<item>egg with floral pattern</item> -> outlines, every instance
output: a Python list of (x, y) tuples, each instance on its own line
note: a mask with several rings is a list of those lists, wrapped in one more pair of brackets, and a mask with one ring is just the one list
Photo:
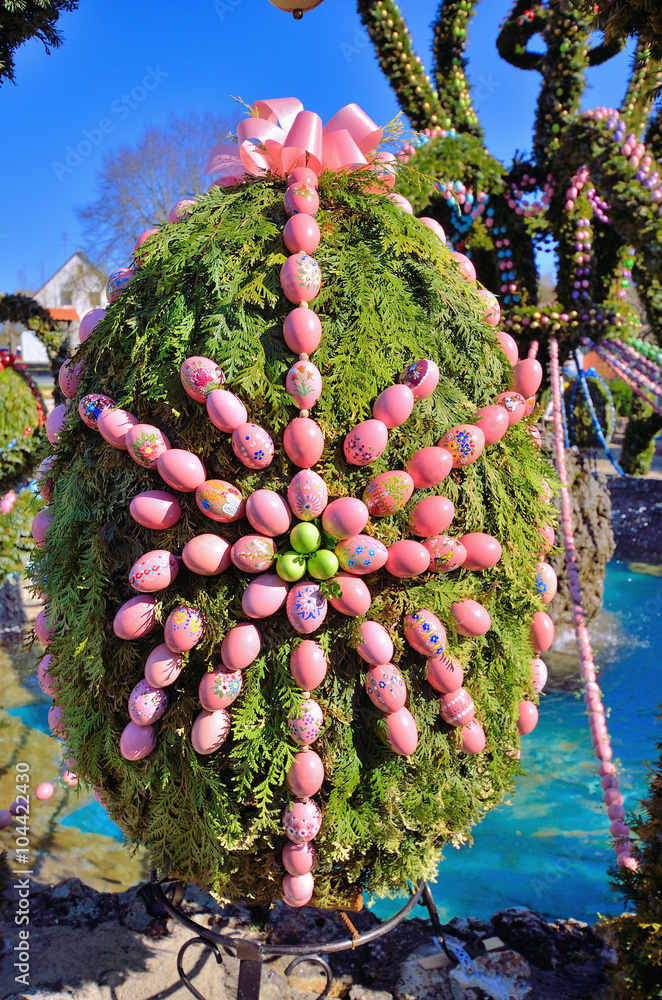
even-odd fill
[(555, 571), (549, 563), (545, 562), (540, 562), (536, 564), (535, 571), (536, 591), (541, 596), (543, 604), (549, 604), (553, 599), (557, 591), (557, 577)]
[(363, 492), (363, 500), (372, 516), (385, 516), (396, 512), (403, 508), (411, 497), (414, 490), (414, 483), (412, 477), (406, 472), (398, 470), (383, 473), (373, 478)]
[(404, 632), (406, 640), (412, 648), (428, 657), (438, 656), (443, 653), (446, 643), (446, 632), (444, 627), (437, 617), (430, 610), (422, 608), (406, 616), (404, 623)]
[(84, 396), (79, 403), (78, 410), (80, 416), (83, 422), (91, 429), (97, 430), (97, 422), (100, 415), (106, 410), (116, 406), (115, 401), (105, 395), (96, 393)]
[(315, 259), (304, 252), (298, 252), (287, 259), (280, 270), (280, 284), (287, 299), (297, 305), (303, 302), (311, 302), (319, 292), (322, 281), (321, 271)]
[(327, 505), (328, 493), (326, 485), (321, 477), (311, 469), (303, 469), (294, 476), (289, 485), (287, 495), (289, 505), (293, 513), (301, 520), (310, 521), (318, 517)]
[(439, 447), (444, 448), (452, 454), (453, 468), (458, 468), (471, 464), (479, 458), (485, 448), (485, 437), (482, 430), (474, 424), (461, 424), (453, 427), (443, 435), (438, 443)]
[(388, 441), (388, 430), (386, 426), (381, 420), (370, 419), (356, 425), (346, 436), (343, 447), (345, 458), (350, 465), (365, 466), (378, 459), (386, 448)]
[(148, 725), (158, 720), (164, 713), (168, 704), (168, 695), (162, 688), (152, 687), (146, 679), (142, 679), (133, 689), (129, 697), (128, 706), (129, 714), (132, 721), (140, 726)]
[(304, 214), (314, 216), (319, 208), (319, 195), (313, 186), (303, 181), (291, 185), (287, 188), (284, 198), (284, 206), (288, 215), (293, 216), (299, 214)]
[(191, 649), (200, 641), (204, 628), (204, 620), (200, 611), (193, 607), (183, 605), (175, 608), (167, 618), (164, 629), (164, 637), (166, 645), (174, 652), (183, 652)]
[(303, 700), (300, 707), (291, 714), (287, 722), (290, 733), (294, 742), (301, 746), (307, 746), (313, 743), (318, 737), (323, 725), (323, 713), (318, 703), (314, 699), (308, 698)]
[(133, 589), (141, 593), (150, 593), (165, 589), (176, 579), (179, 569), (179, 562), (173, 554), (166, 550), (153, 550), (142, 555), (133, 565), (129, 573), (129, 582)]
[(423, 544), (430, 554), (430, 562), (429, 569), (434, 573), (450, 572), (462, 566), (466, 558), (466, 549), (459, 539), (443, 534), (438, 534), (426, 539)]
[(289, 803), (283, 813), (282, 819), (284, 831), (288, 839), (295, 844), (307, 843), (316, 837), (321, 827), (322, 815), (318, 805), (313, 798), (304, 802), (296, 801)]
[(235, 454), (244, 465), (253, 469), (264, 469), (271, 463), (274, 453), (274, 444), (269, 434), (263, 428), (251, 423), (242, 423), (232, 431), (232, 447)]
[(276, 547), (273, 538), (254, 534), (243, 536), (232, 546), (231, 557), (233, 564), (239, 569), (249, 573), (260, 573), (270, 568), (275, 563)]
[(208, 358), (200, 356), (196, 356), (185, 359), (180, 370), (180, 377), (184, 390), (191, 398), (200, 403), (205, 403), (209, 394), (213, 390), (221, 387), (225, 383), (226, 378), (223, 372), (215, 362)]
[(203, 709), (211, 712), (228, 707), (237, 699), (242, 687), (242, 671), (233, 671), (221, 664), (214, 670), (203, 675), (198, 688), (198, 698)]
[(501, 392), (496, 397), (496, 402), (504, 408), (508, 412), (509, 427), (515, 424), (524, 417), (526, 409), (526, 400), (518, 393), (513, 391)]
[(72, 399), (75, 397), (81, 384), (85, 367), (82, 361), (76, 361), (73, 359), (67, 359), (62, 365), (58, 374), (58, 384), (65, 397)]
[(198, 508), (210, 519), (222, 523), (231, 523), (241, 518), (245, 511), (245, 501), (238, 487), (224, 480), (211, 479), (205, 481), (196, 488), (195, 497)]
[(408, 386), (411, 390), (416, 401), (430, 396), (438, 385), (440, 374), (437, 364), (429, 358), (411, 363), (402, 373), (400, 379), (401, 383)]
[(322, 594), (319, 584), (307, 583), (294, 584), (288, 594), (286, 605), (286, 612), (291, 625), (300, 633), (309, 634), (318, 628), (323, 622), (327, 613), (327, 600)]
[(368, 672), (365, 682), (366, 693), (374, 705), (383, 712), (390, 713), (397, 711), (403, 707), (406, 701), (407, 691), (404, 679), (399, 669), (391, 663), (380, 665), (373, 665)]
[(388, 557), (388, 551), (381, 541), (366, 535), (361, 534), (339, 541), (334, 550), (342, 570), (355, 575), (366, 575), (377, 571), (385, 565)]
[(152, 469), (156, 467), (158, 459), (171, 447), (167, 437), (157, 427), (147, 424), (137, 424), (128, 430), (125, 437), (125, 443), (128, 453), (135, 462), (145, 468)]
[(286, 378), (286, 390), (300, 409), (309, 409), (317, 402), (322, 392), (322, 378), (318, 368), (308, 360), (298, 360), (290, 369)]

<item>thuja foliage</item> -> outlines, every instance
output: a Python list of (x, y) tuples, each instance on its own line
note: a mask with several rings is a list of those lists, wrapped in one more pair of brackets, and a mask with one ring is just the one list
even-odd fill
[[(233, 568), (218, 577), (200, 578), (182, 567), (174, 584), (159, 594), (159, 621), (182, 601), (199, 607), (207, 620), (203, 635), (174, 686), (152, 755), (130, 764), (119, 754), (120, 733), (129, 720), (126, 702), (160, 633), (129, 643), (115, 638), (111, 622), (120, 605), (132, 595), (127, 572), (140, 553), (159, 547), (179, 554), (190, 536), (219, 529), (230, 541), (252, 530), (245, 520), (222, 526), (206, 519), (189, 494), (178, 495), (185, 515), (175, 527), (158, 533), (140, 527), (129, 517), (129, 501), (140, 491), (163, 487), (157, 473), (143, 469), (75, 418), (63, 432), (52, 469), (54, 490), (47, 544), (34, 558), (34, 577), (47, 582), (49, 614), (55, 627), (52, 674), (77, 770), (96, 787), (130, 843), (148, 846), (155, 863), (186, 880), (208, 885), (225, 897), (267, 901), (280, 896), (283, 810), (290, 798), (283, 778), (295, 751), (286, 726), (287, 715), (302, 700), (288, 670), (289, 655), (300, 641), (283, 612), (261, 623), (262, 654), (244, 673), (244, 688), (232, 708), (232, 735), (214, 755), (198, 756), (189, 741), (201, 676), (219, 663), (220, 642), (230, 626), (242, 620), (241, 595), (250, 577)], [(468, 468), (451, 473), (439, 489), (457, 506), (452, 534), (484, 530), (503, 541), (503, 557), (494, 569), (399, 581), (383, 571), (366, 579), (374, 599), (368, 617), (384, 624), (393, 637), (420, 735), (418, 750), (408, 759), (394, 754), (384, 738), (385, 723), (364, 692), (365, 666), (356, 653), (357, 621), (332, 610), (314, 636), (328, 653), (329, 672), (314, 696), (324, 709), (325, 727), (316, 745), (328, 774), (318, 798), (323, 811), (314, 903), (325, 906), (347, 903), (359, 892), (380, 893), (405, 889), (408, 880), (433, 875), (443, 844), (460, 842), (475, 823), (510, 791), (517, 771), (517, 703), (531, 691), (529, 622), (540, 605), (532, 581), (540, 539), (535, 526), (551, 517), (541, 495), (551, 472), (523, 421)], [(245, 496), (263, 486), (283, 493), (297, 469), (282, 451), (282, 431), (297, 412), (283, 384), (292, 360), (280, 333), (289, 306), (280, 289), (279, 272), (288, 255), (283, 242), (285, 181), (269, 178), (233, 188), (212, 188), (181, 225), (166, 225), (153, 239), (137, 276), (76, 355), (88, 366), (79, 395), (101, 391), (142, 420), (163, 428), (173, 447), (189, 448), (204, 460), (208, 476), (237, 483)], [(372, 475), (398, 467), (508, 386), (508, 366), (473, 285), (463, 279), (436, 235), (381, 195), (363, 193), (361, 175), (323, 175), (320, 182), (322, 240), (315, 254), (325, 282), (313, 306), (323, 320), (323, 339), (313, 358), (324, 378), (324, 391), (313, 413), (325, 435), (325, 451), (316, 469), (328, 485), (330, 498), (360, 495)], [(436, 612), (448, 627), (450, 649), (459, 656), (489, 740), (485, 753), (467, 756), (439, 714), (439, 695), (426, 683), (424, 660), (403, 641), (403, 616), (422, 606)], [(228, 440), (180, 386), (179, 367), (192, 354), (215, 359), (254, 421), (268, 429), (277, 444), (273, 463), (259, 473), (238, 462)], [(349, 466), (343, 457), (343, 438), (356, 422), (369, 417), (374, 399), (413, 359), (435, 358), (442, 373), (439, 387), (390, 438), (386, 453), (369, 467)], [(492, 615), (492, 628), (483, 638), (461, 638), (451, 625), (450, 603), (468, 597), (478, 599)], [(369, 532), (388, 544), (406, 535), (410, 506), (398, 514), (370, 521)]]
[[(600, 448), (601, 444), (595, 430), (582, 388), (577, 379), (572, 379), (564, 394), (564, 402), (568, 419), (570, 443), (582, 448)], [(601, 428), (607, 441), (611, 439), (613, 431), (613, 405), (608, 395), (609, 391), (601, 379), (588, 374), (586, 384)]]
[(19, 46), (33, 38), (38, 38), (43, 43), (47, 53), (62, 44), (62, 37), (57, 28), (57, 22), (62, 12), (76, 9), (78, 5), (77, 0), (0, 0), (0, 85), (6, 80), (15, 81), (15, 53)]
[(645, 475), (649, 472), (653, 456), (655, 452), (655, 439), (662, 427), (662, 417), (652, 409), (651, 405), (639, 396), (634, 396), (630, 412), (630, 418), (624, 434), (621, 458), (621, 465), (625, 472), (632, 475)]

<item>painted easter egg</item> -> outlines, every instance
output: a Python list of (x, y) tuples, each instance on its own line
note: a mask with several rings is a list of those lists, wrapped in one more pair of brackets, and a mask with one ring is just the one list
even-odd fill
[(208, 395), (212, 390), (220, 388), (226, 381), (225, 375), (216, 363), (207, 357), (195, 356), (184, 360), (180, 370), (180, 377), (184, 390), (191, 398), (200, 403), (206, 403)]
[(424, 359), (412, 363), (401, 373), (400, 382), (410, 388), (416, 401), (431, 396), (438, 384), (440, 376), (438, 365), (430, 359)]
[(133, 640), (141, 637), (149, 633), (156, 627), (157, 623), (155, 612), (156, 600), (152, 595), (144, 595), (140, 594), (130, 599), (123, 604), (116, 614), (113, 623), (113, 631), (117, 637), (126, 640)]
[(133, 280), (137, 273), (135, 269), (131, 268), (121, 268), (111, 273), (106, 284), (106, 293), (109, 303), (114, 303)]
[(438, 443), (438, 447), (447, 449), (451, 453), (453, 469), (474, 463), (483, 452), (485, 445), (485, 438), (481, 429), (475, 425), (469, 424), (461, 424), (453, 427), (444, 434)]
[(520, 735), (526, 735), (532, 732), (537, 724), (539, 715), (537, 707), (533, 702), (527, 701), (520, 701), (518, 709), (518, 716), (517, 727)]
[(474, 415), (473, 422), (483, 433), (486, 445), (494, 444), (503, 438), (509, 426), (509, 420), (508, 415), (503, 406), (496, 404), (491, 404), (477, 411)]
[[(53, 491), (53, 482), (50, 476), (50, 470), (54, 460), (54, 456), (47, 456), (40, 464), (37, 470), (36, 479), (40, 494), (43, 500), (48, 502), (52, 499)], [(9, 513), (3, 509), (3, 513)]]
[(305, 691), (309, 691), (319, 686), (325, 678), (328, 666), (325, 652), (319, 644), (312, 640), (304, 640), (290, 653), (289, 665), (292, 676), (298, 687)]
[(445, 232), (443, 228), (435, 219), (428, 217), (419, 217), (419, 221), (436, 234), (441, 241), (443, 245), (446, 245), (447, 240)]
[(224, 537), (211, 533), (206, 533), (194, 537), (185, 544), (182, 553), (182, 559), (189, 570), (202, 576), (213, 576), (226, 571), (231, 563), (231, 544)]
[(252, 527), (261, 534), (271, 537), (276, 537), (288, 532), (291, 522), (291, 512), (286, 500), (273, 490), (261, 489), (252, 494), (246, 502), (246, 515)]
[(428, 570), (431, 558), (430, 553), (426, 547), (417, 541), (407, 539), (396, 542), (388, 547), (387, 554), (386, 569), (393, 576), (404, 579), (415, 577)]
[(54, 660), (53, 654), (46, 654), (39, 662), (37, 672), (38, 682), (43, 692), (50, 698), (55, 697), (55, 689), (49, 671), (49, 667)]
[(459, 539), (443, 534), (437, 534), (425, 540), (422, 545), (429, 551), (430, 559), (429, 568), (433, 573), (450, 572), (465, 564), (466, 554), (465, 547)]
[(318, 584), (306, 583), (294, 584), (289, 592), (286, 603), (286, 610), (289, 622), (300, 633), (309, 634), (318, 628), (323, 622), (327, 613), (327, 600), (322, 594)]
[(501, 311), (499, 303), (496, 297), (490, 292), (484, 289), (480, 289), (477, 294), (484, 300), (485, 314), (485, 319), (488, 324), (492, 326), (498, 326), (501, 316)]
[(381, 420), (370, 419), (358, 424), (346, 435), (343, 446), (344, 455), (349, 464), (359, 466), (365, 466), (379, 458), (387, 446), (388, 440), (388, 430)]
[(439, 496), (429, 496), (422, 499), (417, 503), (412, 511), (409, 522), (410, 529), (415, 534), (425, 538), (442, 533), (448, 528), (454, 518), (455, 510), (453, 502), (447, 498)]
[(139, 423), (138, 418), (132, 414), (120, 408), (113, 408), (102, 411), (97, 420), (97, 429), (104, 440), (112, 446), (122, 450), (126, 450), (126, 435), (128, 431)]
[(513, 389), (527, 400), (529, 397), (533, 397), (538, 390), (541, 384), (543, 376), (543, 370), (539, 360), (532, 358), (526, 358), (514, 364), (513, 371)]
[(537, 655), (548, 650), (551, 646), (553, 642), (555, 633), (554, 624), (551, 618), (546, 612), (539, 611), (534, 614), (530, 628), (530, 636), (534, 651)]
[(427, 657), (439, 656), (443, 653), (446, 643), (446, 632), (444, 627), (437, 617), (430, 611), (426, 609), (420, 609), (406, 616), (404, 623), (404, 631), (405, 637), (410, 646)]
[(501, 393), (496, 396), (496, 400), (498, 404), (505, 408), (508, 414), (509, 426), (516, 424), (524, 417), (526, 404), (524, 398), (518, 393), (511, 391)]
[(389, 386), (378, 396), (373, 405), (372, 413), (374, 418), (381, 421), (389, 430), (405, 423), (411, 414), (415, 400), (413, 392), (409, 386), (401, 383)]
[(163, 432), (153, 425), (145, 424), (136, 424), (127, 431), (125, 438), (126, 449), (133, 460), (143, 467), (150, 469), (154, 469), (160, 456), (170, 449), (170, 444)]
[(133, 589), (141, 593), (150, 593), (162, 590), (169, 586), (177, 577), (179, 570), (179, 563), (176, 557), (167, 550), (158, 549), (147, 552), (137, 559), (129, 571), (129, 582)]
[(96, 308), (87, 312), (80, 321), (79, 330), (79, 338), (81, 345), (92, 334), (98, 324), (105, 317), (107, 309), (103, 308)]
[(320, 344), (322, 333), (321, 322), (318, 315), (310, 308), (296, 307), (286, 317), (283, 324), (283, 337), (289, 349), (295, 354), (312, 354)]
[(332, 501), (324, 510), (322, 516), (322, 526), (324, 531), (333, 538), (340, 539), (348, 538), (361, 533), (369, 520), (369, 510), (362, 501), (355, 498), (344, 497)]
[(275, 563), (276, 547), (273, 538), (252, 534), (243, 536), (234, 543), (231, 550), (231, 558), (234, 565), (239, 569), (249, 573), (260, 573), (270, 568)]
[(495, 333), (497, 340), (504, 352), (511, 366), (515, 366), (518, 361), (518, 347), (516, 342), (511, 335), (503, 331), (495, 331)]
[(203, 711), (198, 714), (193, 723), (191, 734), (191, 742), (194, 750), (198, 753), (208, 755), (219, 749), (229, 734), (231, 726), (231, 717), (226, 707), (213, 711)]
[(476, 281), (476, 272), (474, 264), (472, 262), (466, 255), (456, 251), (451, 251), (451, 255), (456, 262), (459, 272), (468, 280), (474, 282)]
[(460, 634), (466, 636), (476, 636), (485, 634), (491, 627), (491, 617), (485, 608), (477, 601), (468, 599), (451, 603), (451, 611), (454, 618), (456, 631)]
[(283, 846), (281, 854), (282, 863), (287, 872), (293, 875), (300, 875), (305, 874), (313, 869), (315, 863), (316, 853), (314, 847), (309, 843), (296, 844), (289, 842)]
[(461, 741), (460, 746), (463, 751), (467, 753), (474, 754), (480, 753), (485, 749), (486, 743), (486, 735), (483, 728), (479, 722), (474, 719), (471, 723), (465, 726), (461, 727), (460, 732)]
[(445, 722), (454, 726), (462, 726), (470, 724), (473, 720), (475, 716), (475, 706), (472, 697), (464, 687), (461, 687), (450, 693), (445, 694), (440, 701), (440, 709), (441, 715)]
[(309, 167), (296, 167), (289, 172), (286, 179), (286, 183), (288, 188), (295, 184), (304, 183), (316, 190), (317, 190), (319, 182), (315, 171)]
[(369, 536), (361, 534), (339, 541), (334, 550), (342, 569), (349, 573), (356, 575), (366, 575), (381, 569), (386, 563), (388, 555), (387, 549), (380, 541)]
[(182, 449), (170, 449), (160, 456), (157, 461), (157, 471), (166, 484), (182, 492), (193, 492), (206, 481), (206, 470), (200, 459), (190, 451)]
[(325, 774), (324, 766), (320, 757), (314, 750), (306, 750), (296, 754), (286, 776), (288, 786), (294, 795), (300, 798), (309, 798), (316, 794), (320, 789), (323, 783)]
[(62, 711), (60, 707), (54, 704), (52, 704), (48, 712), (48, 722), (51, 733), (54, 737), (64, 740), (68, 737), (62, 719)]
[(195, 496), (197, 507), (210, 519), (220, 523), (231, 523), (241, 518), (245, 511), (245, 501), (238, 487), (224, 480), (213, 479), (204, 481), (196, 487)]
[(187, 605), (180, 605), (171, 612), (166, 621), (164, 629), (164, 639), (167, 646), (174, 652), (184, 652), (193, 648), (199, 641), (202, 636), (204, 628), (204, 618), (198, 609)]
[(280, 274), (280, 284), (287, 299), (297, 305), (303, 302), (310, 302), (318, 295), (321, 286), (322, 278), (319, 266), (313, 257), (303, 252), (299, 252), (289, 257), (282, 266)]
[[(283, 231), (283, 240), (290, 253), (295, 254), (302, 251), (308, 254), (313, 254), (319, 245), (321, 237), (319, 225), (315, 219), (310, 214), (294, 214), (287, 222)], [(302, 353), (300, 350), (294, 353)]]
[(535, 395), (525, 398), (525, 417), (528, 417), (534, 410), (536, 406), (536, 399)]
[(322, 820), (322, 814), (314, 798), (306, 801), (294, 801), (289, 803), (283, 813), (282, 820), (285, 834), (290, 841), (296, 844), (307, 843), (315, 838), (319, 832)]
[(141, 679), (131, 692), (128, 703), (128, 709), (131, 720), (140, 726), (149, 725), (163, 716), (168, 704), (168, 696), (163, 689), (153, 686), (145, 679)]
[(231, 433), (239, 426), (246, 422), (248, 414), (245, 406), (237, 396), (228, 390), (220, 389), (212, 389), (206, 399), (206, 407), (209, 418), (216, 427), (226, 433)]
[(310, 521), (318, 517), (326, 507), (328, 496), (327, 488), (322, 478), (316, 473), (309, 469), (303, 469), (295, 475), (288, 486), (287, 497), (289, 505), (293, 513), (302, 521)]
[(172, 224), (177, 224), (182, 222), (190, 216), (192, 208), (196, 205), (195, 200), (189, 199), (182, 199), (175, 204), (170, 210), (168, 216), (167, 221)]
[(276, 613), (284, 604), (288, 595), (288, 585), (275, 573), (265, 573), (250, 582), (242, 596), (242, 608), (247, 617), (256, 619), (264, 618)]
[(145, 679), (153, 688), (162, 688), (168, 686), (176, 681), (182, 671), (184, 662), (182, 655), (173, 652), (162, 642), (150, 652), (145, 665)]
[(446, 478), (453, 466), (453, 457), (449, 451), (435, 446), (420, 449), (414, 453), (406, 464), (406, 469), (412, 478), (416, 489), (426, 489), (437, 485)]
[(538, 448), (542, 448), (542, 436), (537, 426), (533, 425), (529, 425), (529, 431), (534, 440), (535, 443)]
[(354, 617), (364, 614), (369, 610), (372, 598), (368, 588), (362, 579), (351, 574), (341, 573), (332, 579), (339, 587), (341, 591), (341, 597), (332, 596), (329, 600), (334, 609), (350, 617)]
[(414, 718), (404, 706), (397, 711), (386, 715), (385, 719), (388, 740), (394, 752), (400, 755), (407, 756), (415, 751), (418, 741), (418, 732)]
[(139, 726), (131, 720), (124, 729), (120, 738), (120, 753), (126, 760), (137, 761), (149, 755), (156, 747), (157, 739), (154, 727), (150, 725)]
[(366, 692), (372, 703), (383, 712), (388, 713), (396, 712), (404, 706), (407, 694), (406, 686), (401, 673), (397, 667), (390, 663), (375, 665), (371, 666), (366, 676), (365, 685)]
[(287, 187), (284, 197), (284, 204), (285, 210), (289, 216), (294, 216), (300, 214), (314, 216), (319, 208), (319, 196), (314, 186), (311, 185), (304, 181), (299, 181)]
[(546, 554), (555, 543), (556, 535), (554, 528), (550, 525), (537, 526), (537, 530), (543, 540), (542, 552)]
[(358, 655), (369, 664), (378, 665), (389, 663), (393, 655), (394, 649), (393, 643), (389, 634), (385, 627), (374, 621), (365, 621), (359, 627), (360, 644), (357, 648)]
[(47, 646), (52, 640), (55, 634), (53, 626), (49, 623), (49, 613), (47, 608), (44, 608), (37, 616), (34, 623), (34, 627), (37, 638), (42, 645)]
[(285, 384), (286, 390), (300, 409), (310, 409), (318, 400), (322, 392), (322, 378), (318, 368), (308, 360), (298, 360), (290, 369), (287, 375)]
[(84, 396), (81, 400), (78, 406), (78, 412), (81, 419), (90, 429), (97, 430), (97, 422), (99, 417), (105, 410), (116, 407), (115, 401), (103, 394), (94, 393)]
[(363, 493), (363, 500), (368, 508), (370, 514), (374, 516), (384, 516), (396, 512), (404, 507), (411, 497), (414, 489), (414, 483), (412, 477), (406, 472), (397, 470), (380, 474), (371, 480)]
[(546, 605), (552, 601), (557, 591), (557, 576), (554, 570), (550, 564), (546, 562), (540, 562), (536, 564), (535, 571), (536, 574), (535, 579), (536, 591), (541, 596), (543, 604)]
[(47, 437), (51, 445), (55, 446), (59, 443), (60, 436), (66, 425), (73, 411), (65, 404), (59, 404), (53, 408), (46, 421), (46, 429)]
[(298, 417), (290, 422), (283, 433), (283, 447), (288, 457), (293, 463), (301, 468), (309, 468), (318, 462), (324, 450), (324, 436), (319, 426), (313, 419), (306, 417)]
[(283, 901), (291, 907), (298, 908), (305, 906), (312, 897), (314, 889), (314, 879), (312, 874), (308, 873), (300, 876), (285, 875), (282, 882)]
[(201, 679), (198, 690), (198, 697), (201, 705), (204, 710), (211, 712), (229, 707), (237, 699), (242, 687), (242, 673), (238, 671), (233, 671), (221, 664), (215, 670), (205, 673)]
[(318, 703), (314, 699), (308, 698), (303, 700), (299, 708), (293, 711), (287, 721), (288, 728), (294, 742), (301, 746), (307, 746), (313, 743), (318, 737), (323, 725), (323, 713)]
[(457, 658), (447, 652), (427, 659), (427, 680), (434, 689), (445, 694), (451, 693), (459, 689), (462, 685), (464, 677), (462, 666)]
[(47, 507), (39, 511), (33, 520), (31, 529), (33, 540), (38, 547), (42, 547), (45, 543), (47, 533), (52, 517)]
[(480, 571), (493, 567), (501, 558), (503, 549), (499, 541), (489, 534), (478, 532), (472, 532), (461, 537), (461, 542), (466, 552), (466, 558), (464, 562), (464, 568), (473, 571)]
[(233, 671), (242, 670), (251, 664), (258, 657), (261, 647), (261, 637), (258, 628), (250, 622), (241, 622), (228, 630), (221, 644), (221, 657), (225, 666)]
[(541, 693), (546, 684), (548, 677), (548, 669), (545, 661), (538, 657), (534, 657), (531, 662), (531, 670), (533, 690), (537, 693)]
[(171, 494), (166, 491), (156, 490), (141, 493), (134, 497), (130, 504), (129, 511), (133, 519), (142, 526), (156, 530), (162, 530), (173, 526), (181, 519), (182, 509), (178, 500)]
[(75, 397), (81, 384), (85, 367), (82, 361), (77, 362), (73, 359), (66, 359), (62, 365), (58, 374), (58, 383), (61, 390), (65, 397), (72, 399)]
[(263, 428), (251, 423), (242, 423), (232, 431), (232, 447), (235, 454), (244, 465), (253, 469), (264, 469), (271, 463), (274, 453), (274, 445), (270, 436)]

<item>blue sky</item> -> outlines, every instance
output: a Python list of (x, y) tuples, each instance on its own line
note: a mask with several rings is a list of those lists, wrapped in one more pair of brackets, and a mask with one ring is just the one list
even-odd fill
[[(80, 9), (60, 18), (65, 44), (48, 57), (39, 42), (30, 43), (17, 52), (16, 86), (6, 83), (0, 90), (0, 116), (5, 152), (0, 170), (5, 203), (0, 224), (0, 291), (39, 287), (83, 241), (75, 209), (94, 199), (95, 179), (104, 155), (118, 146), (135, 143), (149, 125), (164, 123), (170, 110), (181, 116), (192, 110), (232, 116), (236, 106), (229, 95), (239, 95), (246, 101), (279, 96), (296, 96), (326, 120), (340, 107), (355, 100), (379, 125), (390, 121), (398, 110), (394, 96), (379, 69), (352, 0), (327, 0), (297, 23), (265, 0), (142, 0), (140, 4), (119, 5), (108, 0), (81, 0)], [(537, 74), (516, 70), (499, 59), (494, 43), (498, 24), (510, 7), (508, 0), (482, 0), (470, 31), (470, 80), (483, 96), (477, 105), (491, 152), (509, 163), (515, 150), (530, 150), (533, 117), (539, 82)], [(624, 54), (592, 71), (584, 105), (618, 105), (624, 90), (630, 56)], [(438, 0), (400, 0), (420, 57), (429, 68), (430, 27)]]

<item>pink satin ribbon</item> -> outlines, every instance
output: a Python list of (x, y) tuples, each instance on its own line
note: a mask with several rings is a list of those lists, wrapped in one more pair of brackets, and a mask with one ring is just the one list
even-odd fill
[(383, 131), (354, 103), (339, 110), (324, 127), (318, 114), (305, 110), (297, 98), (280, 98), (254, 102), (253, 115), (242, 120), (237, 127), (238, 143), (217, 145), (209, 153), (204, 172), (225, 179), (240, 179), (246, 175), (262, 176), (270, 172), (279, 176), (287, 174), (297, 166), (307, 166), (317, 174), (326, 169), (336, 172), (371, 166), (387, 175), (393, 172), (394, 155), (382, 152), (370, 156), (383, 137)]

